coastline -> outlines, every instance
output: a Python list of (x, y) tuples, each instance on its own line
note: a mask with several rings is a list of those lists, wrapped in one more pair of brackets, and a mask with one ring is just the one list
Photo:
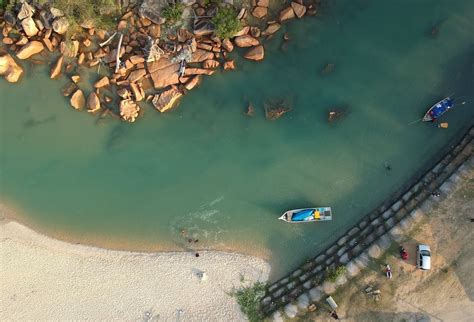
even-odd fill
[(136, 253), (153, 253), (184, 252), (193, 253), (196, 251), (204, 251), (232, 253), (236, 253), (252, 257), (257, 257), (266, 261), (270, 260), (270, 250), (263, 246), (259, 247), (252, 243), (252, 247), (232, 241), (215, 245), (209, 244), (201, 240), (199, 244), (189, 243), (186, 240), (186, 236), (179, 236), (181, 240), (175, 240), (165, 244), (161, 241), (157, 242), (153, 242), (145, 239), (138, 240), (124, 236), (97, 234), (90, 234), (86, 232), (74, 232), (67, 230), (50, 229), (34, 221), (16, 206), (12, 206), (11, 201), (5, 202), (0, 200), (0, 221), (13, 221), (41, 235), (43, 235), (55, 240), (70, 244), (103, 249)]
[[(167, 320), (181, 318), (188, 320), (245, 320), (236, 301), (230, 294), (233, 289), (269, 279), (270, 265), (262, 259), (239, 254), (215, 251), (200, 251), (198, 259), (191, 252), (164, 252), (148, 253), (111, 250), (60, 241), (38, 233), (14, 221), (3, 219), (0, 225), (0, 251), (2, 258), (0, 282), (3, 290), (1, 300), (3, 309), (0, 313), (1, 320), (12, 319), (109, 319), (134, 320), (142, 318)], [(199, 278), (199, 272), (205, 272), (206, 278)], [(52, 302), (55, 309), (51, 310)]]

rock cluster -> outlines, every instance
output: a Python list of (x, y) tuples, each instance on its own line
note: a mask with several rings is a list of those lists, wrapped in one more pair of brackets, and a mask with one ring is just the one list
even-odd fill
[[(71, 107), (78, 110), (87, 107), (88, 113), (105, 109), (109, 115), (118, 107), (109, 106), (114, 100), (110, 97), (115, 93), (119, 96), (118, 117), (131, 123), (138, 117), (140, 109), (136, 102), (151, 101), (158, 111), (165, 112), (174, 107), (182, 95), (198, 86), (204, 75), (213, 75), (218, 69), (235, 70), (235, 61), (227, 56), (233, 51), (235, 46), (248, 49), (243, 55), (247, 60), (259, 61), (264, 59), (263, 37), (270, 37), (280, 29), (282, 23), (295, 17), (300, 18), (313, 8), (306, 7), (301, 0), (294, 1), (280, 12), (278, 21), (268, 21), (265, 28), (246, 25), (247, 9), (242, 8), (237, 16), (243, 27), (231, 38), (221, 39), (217, 37), (211, 19), (217, 12), (217, 4), (207, 4), (203, 1), (181, 1), (187, 10), (196, 12), (189, 29), (170, 27), (162, 24), (166, 21), (162, 14), (167, 2), (159, 0), (128, 1), (121, 0), (122, 15), (117, 22), (116, 31), (107, 32), (96, 27), (92, 21), (84, 21), (81, 25), (83, 31), (66, 40), (66, 35), (70, 27), (69, 20), (60, 10), (49, 4), (42, 6), (38, 2), (22, 0), (4, 13), (0, 20), (3, 37), (2, 42), (20, 61), (59, 52), (51, 65), (50, 74), (52, 80), (64, 75), (70, 80), (63, 90), (64, 96), (70, 96)], [(23, 72), (12, 56), (0, 53), (0, 73), (10, 82), (17, 82)], [(83, 68), (94, 68), (99, 75), (91, 92), (84, 94), (78, 74)], [(268, 16), (269, 0), (253, 0), (250, 14), (258, 20)]]

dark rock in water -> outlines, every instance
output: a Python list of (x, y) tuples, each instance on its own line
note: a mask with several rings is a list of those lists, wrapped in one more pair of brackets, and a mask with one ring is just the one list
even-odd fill
[(438, 22), (430, 27), (426, 32), (426, 36), (433, 38), (437, 38), (439, 34), (440, 30), (440, 29), (442, 25), (445, 21), (446, 20), (442, 20)]
[(335, 66), (335, 64), (331, 63), (329, 63), (325, 65), (322, 69), (320, 73), (324, 76), (329, 74), (333, 72), (334, 72)]
[(288, 112), (292, 110), (290, 104), (287, 100), (283, 99), (279, 99), (277, 100), (270, 100), (265, 102), (264, 105), (265, 115), (268, 120), (275, 120), (281, 117)]
[(331, 108), (328, 112), (328, 122), (332, 123), (333, 122), (339, 120), (343, 118), (347, 115), (349, 110), (347, 106), (341, 106), (343, 107), (339, 107)]
[(16, 24), (16, 16), (10, 11), (5, 11), (4, 16), (5, 17), (3, 17), (6, 23), (13, 26), (14, 25)]
[(62, 90), (63, 91), (63, 95), (67, 97), (68, 96), (69, 96), (78, 89), (77, 85), (72, 82), (69, 83), (64, 86)]
[(255, 113), (254, 107), (253, 106), (251, 102), (249, 102), (245, 114), (246, 115), (250, 117), (253, 117)]

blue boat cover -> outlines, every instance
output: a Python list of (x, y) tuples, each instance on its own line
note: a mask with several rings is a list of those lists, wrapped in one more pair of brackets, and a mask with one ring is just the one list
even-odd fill
[(295, 213), (294, 213), (291, 219), (293, 220), (291, 221), (306, 221), (304, 220), (311, 218), (309, 217), (313, 217), (314, 211), (314, 209), (305, 209)]
[(433, 119), (437, 119), (438, 118), (453, 106), (453, 101), (451, 98), (447, 98), (442, 101), (434, 106), (434, 108), (430, 111), (430, 115)]

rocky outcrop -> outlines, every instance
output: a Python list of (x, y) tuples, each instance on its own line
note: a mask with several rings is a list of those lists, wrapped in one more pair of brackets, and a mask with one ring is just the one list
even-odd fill
[(229, 61), (225, 61), (224, 66), (223, 65), (225, 71), (226, 70), (234, 70), (236, 68), (235, 63), (235, 61), (233, 60), (227, 60)]
[(303, 5), (296, 2), (292, 2), (291, 5), (292, 9), (293, 9), (295, 14), (298, 18), (302, 18), (305, 15), (306, 11), (306, 7)]
[(251, 60), (258, 61), (263, 60), (264, 56), (264, 47), (261, 45), (249, 49), (244, 55), (244, 58)]
[(61, 73), (64, 57), (65, 56), (60, 56), (57, 61), (52, 68), (50, 74), (50, 78), (53, 79), (57, 78)]
[(87, 104), (88, 112), (93, 113), (101, 109), (100, 101), (98, 96), (95, 92), (91, 92), (89, 96), (88, 97)]
[(290, 6), (281, 11), (279, 15), (279, 20), (280, 22), (284, 22), (289, 20), (295, 18), (295, 13), (292, 7)]
[(22, 69), (9, 54), (0, 54), (0, 75), (5, 77), (5, 79), (9, 82), (13, 83), (17, 82), (23, 73)]
[(198, 75), (210, 75), (214, 74), (215, 70), (211, 70), (202, 68), (187, 68), (185, 71), (185, 76)]
[(182, 93), (174, 86), (160, 94), (156, 95), (154, 97), (152, 102), (154, 106), (158, 111), (163, 112), (167, 111), (174, 107), (174, 106), (177, 101), (182, 95)]
[(27, 19), (25, 18), (30, 18), (34, 15), (35, 11), (35, 9), (29, 4), (26, 1), (21, 4), (17, 17), (20, 20)]
[(30, 58), (30, 57), (43, 51), (44, 47), (42, 43), (38, 41), (31, 41), (22, 47), (18, 53), (17, 52), (17, 57), (22, 60)]
[(120, 115), (123, 120), (130, 122), (134, 122), (138, 116), (139, 110), (140, 112), (140, 107), (133, 101), (129, 99), (125, 99), (120, 102)]
[(249, 35), (243, 35), (235, 38), (234, 41), (235, 45), (239, 47), (248, 47), (257, 46), (259, 43), (259, 41), (251, 36)]
[(84, 108), (85, 104), (85, 97), (82, 91), (82, 90), (79, 89), (71, 96), (70, 101), (72, 107), (77, 110), (82, 109)]

